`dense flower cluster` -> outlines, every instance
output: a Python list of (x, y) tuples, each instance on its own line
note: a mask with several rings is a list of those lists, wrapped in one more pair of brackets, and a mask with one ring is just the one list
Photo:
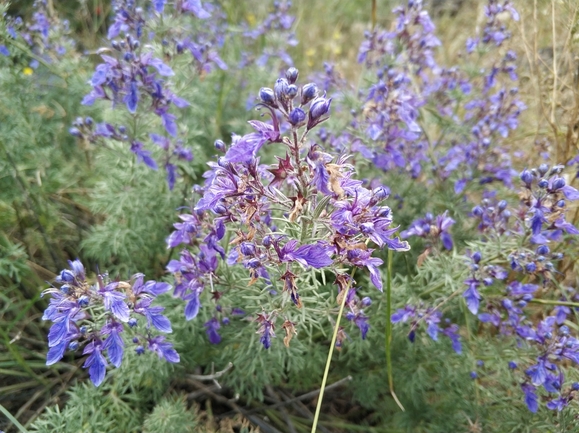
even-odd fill
[[(88, 355), (83, 367), (88, 369), (89, 375), (93, 383), (98, 386), (103, 382), (108, 364), (105, 353), (110, 363), (117, 368), (121, 366), (124, 354), (126, 332), (131, 334), (136, 353), (140, 355), (147, 350), (157, 353), (159, 357), (173, 363), (179, 362), (179, 356), (163, 335), (155, 335), (155, 331), (171, 334), (172, 330), (169, 320), (162, 313), (165, 308), (152, 305), (157, 296), (170, 290), (171, 284), (149, 280), (145, 282), (143, 274), (134, 274), (130, 281), (110, 280), (107, 274), (98, 274), (96, 284), (91, 284), (87, 281), (84, 265), (78, 260), (69, 262), (71, 268), (62, 270), (55, 280), (58, 285), (48, 289), (43, 293), (51, 295), (50, 303), (43, 316), (43, 320), (49, 320), (53, 322), (48, 335), (48, 344), (47, 365), (51, 365), (62, 359), (67, 349), (74, 352), (82, 348), (82, 355)], [(146, 319), (146, 324), (141, 321), (139, 317)]]
[[(484, 311), (478, 314), (479, 320), (498, 328), (500, 334), (513, 336), (538, 350), (537, 362), (525, 370), (525, 380), (522, 386), (529, 411), (536, 412), (538, 408), (537, 390), (541, 385), (548, 394), (547, 408), (560, 410), (568, 404), (574, 390), (564, 390), (564, 375), (561, 368), (566, 359), (575, 363), (579, 362), (579, 345), (564, 323), (571, 310), (566, 304), (573, 293), (561, 293), (561, 299), (552, 301), (555, 307), (552, 315), (537, 323), (533, 321), (527, 308), (541, 292), (556, 289), (554, 282), (557, 265), (563, 258), (563, 253), (556, 252), (555, 242), (561, 241), (564, 234), (577, 235), (579, 230), (565, 219), (568, 201), (579, 200), (579, 192), (567, 184), (562, 174), (564, 166), (550, 167), (544, 164), (536, 169), (524, 170), (520, 175), (522, 190), (519, 195), (521, 204), (517, 210), (508, 210), (508, 202), (485, 199), (483, 205), (474, 207), (472, 215), (479, 220), (479, 230), (492, 238), (506, 233), (521, 240), (516, 248), (506, 251), (505, 258), (510, 270), (510, 274), (503, 268), (491, 264), (483, 265), (484, 259), (478, 251), (471, 255), (471, 276), (464, 282), (469, 286), (463, 295), (471, 312), (477, 314), (482, 301), (486, 300)], [(504, 280), (509, 278), (502, 296), (483, 296), (479, 289), (483, 287), (492, 287), (496, 280)]]
[[(168, 238), (168, 246), (189, 245), (181, 254), (181, 259), (169, 262), (168, 270), (176, 275), (176, 294), (188, 302), (185, 311), (186, 319), (193, 319), (199, 311), (201, 293), (211, 284), (214, 300), (222, 296), (214, 290), (223, 277), (216, 272), (220, 260), (231, 266), (239, 265), (245, 268), (252, 284), (263, 284), (264, 288), (274, 288), (276, 281), (283, 281), (283, 292), (299, 309), (301, 305), (299, 268), (330, 269), (337, 274), (336, 281), (341, 291), (353, 289), (354, 281), (341, 270), (345, 266), (369, 269), (371, 282), (381, 291), (382, 283), (379, 267), (384, 262), (371, 254), (377, 249), (385, 247), (399, 251), (408, 250), (408, 244), (393, 236), (397, 229), (392, 227), (392, 211), (381, 203), (388, 195), (388, 190), (380, 185), (371, 190), (362, 186), (346, 156), (326, 153), (319, 145), (306, 142), (309, 132), (328, 118), (331, 100), (319, 95), (315, 83), (297, 86), (298, 70), (290, 67), (283, 78), (278, 79), (273, 88), (262, 88), (259, 93), (260, 108), (269, 114), (271, 122), (249, 121), (255, 132), (240, 136), (235, 135), (229, 148), (219, 139), (215, 147), (226, 153), (216, 162), (209, 163), (205, 186), (198, 192), (202, 195), (190, 215), (181, 215), (182, 223), (175, 224), (176, 231)], [(259, 313), (261, 343), (268, 348), (274, 335), (276, 312)], [(366, 319), (352, 295), (348, 295), (349, 317), (360, 329), (364, 338), (368, 329)], [(260, 159), (267, 144), (277, 153), (286, 154), (274, 164), (261, 164)], [(229, 240), (229, 247), (223, 244), (225, 239)], [(376, 248), (367, 248), (370, 241)], [(191, 253), (193, 246), (199, 252)]]
[[(98, 65), (90, 81), (93, 90), (81, 101), (86, 105), (91, 105), (101, 99), (111, 101), (113, 105), (124, 104), (129, 114), (135, 116), (140, 106), (142, 111), (151, 112), (158, 116), (168, 138), (155, 133), (150, 134), (151, 141), (163, 150), (163, 158), (161, 162), (167, 173), (167, 182), (172, 190), (177, 176), (177, 160), (191, 161), (193, 154), (176, 139), (179, 133), (175, 115), (171, 111), (172, 106), (182, 109), (189, 106), (188, 102), (176, 95), (169, 87), (166, 78), (174, 75), (173, 70), (159, 58), (155, 57), (151, 48), (143, 45), (144, 31), (148, 24), (146, 11), (136, 5), (135, 1), (119, 1), (115, 6), (115, 19), (108, 32), (112, 49), (102, 49), (100, 53), (109, 52), (114, 55), (100, 54), (104, 62)], [(102, 139), (110, 139), (127, 142), (138, 159), (150, 167), (156, 170), (159, 164), (142, 141), (137, 138), (137, 131), (128, 130), (125, 126), (106, 123), (97, 124), (94, 128), (78, 121), (71, 130), (72, 134), (91, 142), (98, 142)], [(200, 2), (185, 2), (182, 7), (203, 18), (207, 13), (201, 6)], [(156, 3), (156, 12), (163, 12), (163, 4)], [(113, 39), (122, 34), (121, 40)]]
[[(35, 0), (33, 6), (33, 12), (31, 22), (25, 22), (19, 17), (8, 19), (6, 29), (9, 38), (17, 42), (23, 41), (26, 45), (37, 58), (33, 58), (29, 63), (30, 68), (35, 69), (39, 66), (39, 58), (48, 63), (50, 63), (64, 55), (70, 48), (74, 48), (74, 41), (68, 37), (70, 30), (68, 20), (62, 20), (48, 12), (48, 4), (47, 0)], [(0, 44), (0, 55), (9, 56), (14, 53), (7, 46), (7, 44)]]
[[(492, 61), (488, 69), (481, 69), (479, 77), (470, 77), (457, 66), (446, 68), (438, 64), (433, 55), (440, 42), (435, 35), (435, 28), (420, 0), (410, 0), (406, 6), (395, 9), (397, 19), (391, 31), (377, 29), (367, 35), (360, 48), (358, 60), (376, 72), (376, 80), (368, 90), (362, 118), (356, 122), (355, 127), (362, 129), (370, 140), (369, 144), (356, 147), (364, 157), (371, 159), (378, 168), (387, 171), (394, 170), (406, 172), (417, 178), (422, 174), (434, 173), (435, 182), (453, 177), (456, 193), (462, 192), (469, 182), (476, 179), (482, 184), (499, 181), (509, 185), (514, 173), (509, 154), (502, 149), (500, 143), (518, 124), (518, 117), (525, 106), (518, 98), (518, 88), (504, 86), (502, 76), (506, 74), (512, 82), (517, 80), (515, 55), (511, 50), (498, 62)], [(515, 11), (507, 1), (503, 6), (491, 0), (486, 10), (490, 20), (484, 30), (485, 34), (502, 32), (503, 40), (510, 37), (503, 24), (500, 30), (496, 28), (496, 15), (505, 10), (511, 11), (513, 19), (519, 19)], [(429, 113), (434, 113), (446, 125), (443, 131), (430, 131), (427, 125)], [(474, 88), (482, 88), (481, 93), (473, 93)]]

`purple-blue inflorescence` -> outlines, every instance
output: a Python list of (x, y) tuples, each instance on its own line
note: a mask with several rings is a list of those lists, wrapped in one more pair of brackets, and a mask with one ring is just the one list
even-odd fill
[[(251, 284), (274, 288), (273, 276), (283, 284), (282, 296), (287, 296), (296, 307), (301, 308), (299, 268), (328, 269), (337, 274), (336, 281), (341, 293), (351, 293), (346, 303), (349, 309), (347, 318), (357, 326), (365, 339), (369, 328), (368, 319), (363, 313), (364, 303), (355, 296), (354, 280), (337, 268), (345, 266), (368, 269), (373, 286), (382, 291), (380, 267), (384, 262), (373, 254), (376, 249), (388, 248), (398, 251), (409, 250), (409, 245), (395, 236), (391, 209), (381, 203), (389, 196), (389, 190), (381, 185), (369, 190), (357, 179), (347, 155), (326, 153), (319, 145), (307, 143), (308, 133), (329, 118), (332, 100), (319, 93), (314, 83), (297, 86), (298, 71), (292, 67), (270, 88), (264, 87), (259, 92), (259, 108), (269, 115), (269, 122), (253, 120), (249, 122), (254, 131), (242, 136), (234, 135), (230, 146), (223, 145), (224, 156), (209, 164), (210, 170), (205, 173), (206, 182), (202, 188), (195, 188), (200, 197), (190, 214), (184, 214), (167, 241), (169, 247), (185, 245), (180, 260), (172, 260), (166, 268), (176, 276), (175, 294), (186, 301), (185, 317), (192, 320), (199, 313), (202, 293), (210, 285), (215, 302), (222, 296), (215, 296), (214, 284), (221, 281), (217, 270), (221, 263), (245, 268)], [(270, 346), (274, 333), (277, 311), (258, 313), (260, 341), (266, 349)], [(266, 148), (281, 155), (273, 165), (260, 163)], [(211, 342), (218, 344), (217, 327), (208, 322), (206, 328)], [(302, 234), (297, 238), (288, 229), (297, 224)], [(224, 242), (228, 231), (232, 234), (228, 245)], [(308, 223), (314, 214), (317, 224)], [(217, 314), (224, 314), (225, 308), (219, 307)]]
[(106, 274), (97, 275), (96, 283), (91, 285), (87, 279), (83, 264), (79, 260), (69, 261), (70, 268), (61, 271), (56, 280), (57, 285), (45, 290), (43, 295), (50, 294), (51, 298), (48, 307), (44, 313), (43, 320), (49, 320), (53, 322), (48, 335), (48, 344), (47, 365), (51, 365), (62, 359), (67, 349), (71, 351), (82, 350), (83, 355), (89, 355), (82, 366), (87, 369), (91, 380), (97, 387), (103, 382), (109, 362), (118, 369), (123, 361), (126, 339), (122, 336), (130, 334), (137, 353), (144, 353), (143, 345), (171, 363), (179, 362), (179, 356), (163, 335), (154, 335), (155, 331), (165, 333), (172, 333), (170, 321), (162, 313), (165, 308), (152, 305), (158, 295), (168, 292), (171, 288), (171, 284), (149, 280), (145, 282), (143, 274), (136, 274), (128, 281), (111, 281)]

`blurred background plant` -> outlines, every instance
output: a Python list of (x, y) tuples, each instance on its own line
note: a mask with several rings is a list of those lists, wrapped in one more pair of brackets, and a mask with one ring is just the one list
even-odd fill
[[(403, 231), (417, 220), (430, 230), (436, 217), (447, 211), (455, 224), (439, 231), (452, 234), (453, 246), (447, 250), (438, 234), (410, 237), (412, 251), (393, 259), (393, 311), (410, 304), (425, 312), (430, 308), (443, 314), (440, 326), (430, 310), (412, 323), (393, 327), (392, 364), (397, 395), (406, 410), (402, 412), (390, 395), (385, 360), (386, 299), (372, 294), (370, 333), (361, 341), (352, 323), (345, 323), (346, 343), (333, 361), (329, 383), (339, 382), (325, 397), (319, 431), (497, 432), (574, 431), (578, 414), (576, 401), (560, 412), (547, 409), (544, 404), (566, 394), (579, 376), (564, 365), (565, 383), (553, 392), (540, 394), (538, 413), (530, 413), (528, 394), (520, 389), (530, 375), (524, 373), (542, 349), (518, 346), (470, 313), (463, 294), (475, 251), (480, 251), (484, 264), (511, 268), (510, 250), (530, 253), (532, 246), (502, 237), (502, 243), (481, 241), (471, 214), (482, 199), (495, 200), (483, 191), (493, 189), (516, 217), (520, 170), (541, 165), (569, 164), (563, 179), (576, 188), (579, 129), (578, 40), (579, 7), (573, 0), (512, 1), (521, 19), (513, 22), (510, 10), (496, 14), (490, 44), (466, 47), (468, 38), (484, 38), (486, 2), (471, 0), (426, 4), (436, 28), (431, 30), (421, 14), (424, 34), (429, 35), (434, 63), (422, 68), (412, 56), (415, 22), (406, 22), (390, 10), (409, 3), (393, 1), (278, 2), (207, 2), (211, 26), (206, 36), (199, 16), (172, 16), (173, 24), (159, 21), (142, 43), (173, 70), (169, 88), (190, 105), (175, 111), (182, 146), (192, 149), (193, 162), (180, 164), (174, 188), (170, 190), (164, 170), (152, 171), (126, 142), (105, 137), (93, 142), (69, 131), (89, 118), (96, 124), (136, 125), (145, 147), (160, 161), (164, 152), (149, 139), (150, 132), (164, 133), (160, 116), (144, 112), (135, 117), (121, 102), (114, 107), (107, 101), (85, 106), (80, 103), (91, 90), (96, 66), (102, 62), (100, 47), (112, 47), (107, 35), (119, 3), (97, 0), (74, 3), (30, 0), (4, 5), (0, 36), (0, 207), (0, 405), (9, 410), (0, 415), (0, 430), (15, 431), (14, 418), (32, 430), (45, 432), (114, 431), (308, 431), (319, 385), (331, 334), (323, 325), (300, 332), (291, 349), (275, 346), (266, 352), (258, 346), (253, 326), (241, 321), (222, 327), (222, 344), (210, 345), (203, 325), (213, 314), (207, 309), (193, 322), (182, 321), (183, 304), (167, 296), (162, 301), (173, 324), (173, 338), (182, 361), (176, 366), (127, 352), (128, 360), (97, 389), (83, 377), (81, 356), (67, 355), (65, 361), (46, 368), (46, 324), (40, 320), (47, 301), (39, 296), (71, 259), (80, 258), (91, 274), (100, 269), (123, 278), (142, 271), (151, 279), (166, 279), (165, 266), (177, 253), (166, 249), (165, 239), (172, 231), (179, 208), (192, 206), (191, 188), (202, 181), (206, 162), (218, 154), (213, 142), (245, 131), (259, 88), (281, 76), (291, 63), (305, 76), (313, 74), (333, 98), (331, 121), (317, 139), (324, 147), (355, 153), (354, 161), (371, 186), (373, 178), (391, 188), (390, 204)], [(548, 285), (528, 271), (522, 282), (545, 287), (529, 302), (528, 317), (535, 325), (552, 313), (557, 301), (571, 302), (563, 325), (577, 335), (576, 304), (563, 288), (577, 289), (577, 240), (567, 234), (551, 251), (565, 254), (556, 262)], [(376, 119), (391, 108), (378, 85), (381, 79), (390, 88), (403, 72), (402, 86), (392, 99), (396, 111), (403, 95), (412, 107), (409, 116), (398, 121), (398, 131), (388, 130)], [(516, 119), (505, 134), (497, 126), (509, 113), (500, 107), (494, 120), (479, 116), (504, 86), (509, 104), (518, 99)], [(378, 65), (359, 64), (359, 47), (386, 29), (398, 35), (380, 39), (386, 44)], [(180, 29), (200, 38), (201, 55), (179, 56)], [(434, 328), (443, 332), (458, 323), (462, 354), (457, 354), (453, 338), (433, 342)], [(235, 369), (204, 383), (197, 376), (223, 370), (235, 358)], [(414, 133), (401, 144), (383, 137), (402, 130)], [(567, 221), (578, 226), (578, 205), (568, 202)], [(209, 43), (224, 63), (208, 68)], [(484, 89), (495, 67), (498, 71), (493, 92)], [(481, 302), (503, 294), (500, 282)], [(470, 152), (480, 139), (480, 150), (473, 161)], [(403, 149), (403, 161), (386, 159)], [(248, 302), (241, 293), (229, 302)], [(511, 33), (496, 45), (500, 32)], [(472, 130), (483, 119), (479, 133)]]

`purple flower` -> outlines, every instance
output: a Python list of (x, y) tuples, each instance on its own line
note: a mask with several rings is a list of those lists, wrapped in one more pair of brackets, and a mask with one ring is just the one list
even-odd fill
[(452, 324), (443, 330), (443, 332), (451, 341), (452, 347), (454, 351), (458, 354), (462, 354), (462, 347), (460, 339), (459, 330), (458, 325)]
[(349, 250), (348, 253), (348, 260), (353, 264), (359, 267), (367, 267), (370, 273), (370, 277), (371, 281), (378, 290), (382, 291), (383, 286), (380, 272), (379, 267), (383, 264), (383, 260), (375, 257), (371, 257), (372, 250)]
[(83, 354), (90, 354), (83, 365), (83, 368), (89, 368), (89, 376), (94, 385), (98, 387), (104, 380), (106, 372), (107, 361), (102, 354), (103, 346), (101, 340), (95, 339), (87, 345), (83, 351)]
[(349, 312), (346, 316), (347, 319), (354, 322), (355, 325), (360, 329), (362, 338), (364, 340), (369, 330), (368, 317), (361, 312), (356, 314)]
[(467, 280), (465, 283), (469, 284), (468, 289), (462, 294), (466, 301), (467, 306), (471, 313), (476, 315), (478, 311), (479, 305), (482, 298), (477, 289), (479, 283), (474, 281)]
[(179, 354), (173, 349), (173, 345), (169, 342), (165, 342), (165, 336), (157, 336), (152, 338), (148, 339), (148, 349), (158, 354), (159, 358), (163, 358), (172, 363), (178, 363), (180, 360)]
[(280, 249), (276, 244), (276, 249), (281, 262), (285, 262), (296, 261), (304, 266), (311, 266), (317, 269), (329, 266), (333, 263), (333, 260), (329, 257), (333, 249), (328, 245), (322, 242), (312, 245), (304, 245), (297, 247), (298, 242), (295, 240), (290, 240)]
[(534, 386), (527, 384), (522, 384), (521, 387), (524, 393), (525, 399), (525, 403), (530, 411), (533, 413), (536, 413), (538, 409), (538, 398), (536, 393), (536, 389)]
[(260, 341), (263, 345), (265, 349), (269, 349), (271, 346), (271, 337), (275, 338), (274, 328), (275, 328), (272, 315), (268, 315), (264, 313), (260, 313), (256, 319), (259, 324), (259, 328), (257, 332), (260, 336)]
[(99, 333), (103, 336), (108, 336), (102, 346), (102, 350), (107, 350), (108, 357), (110, 361), (115, 367), (119, 368), (122, 362), (124, 350), (124, 344), (120, 333), (123, 332), (123, 328), (122, 324), (115, 322), (111, 322), (103, 327)]
[(211, 344), (219, 344), (221, 341), (221, 337), (217, 331), (220, 329), (220, 325), (219, 320), (215, 317), (212, 318), (203, 325), (206, 327), (206, 332), (208, 337)]
[(566, 407), (567, 407), (569, 403), (569, 399), (561, 396), (548, 402), (546, 406), (547, 406), (548, 409), (553, 410), (561, 411)]
[(232, 163), (248, 163), (255, 159), (258, 151), (267, 142), (267, 138), (263, 134), (256, 132), (245, 135), (238, 139), (229, 149), (224, 157), (224, 161)]
[(129, 112), (133, 114), (136, 113), (139, 97), (138, 86), (136, 81), (130, 81), (129, 88), (127, 94), (124, 99), (126, 105)]
[(116, 290), (119, 284), (118, 282), (112, 282), (98, 291), (103, 296), (104, 300), (104, 304), (105, 310), (111, 311), (114, 315), (117, 318), (123, 322), (128, 322), (129, 318), (129, 308), (125, 301), (126, 295), (117, 291)]

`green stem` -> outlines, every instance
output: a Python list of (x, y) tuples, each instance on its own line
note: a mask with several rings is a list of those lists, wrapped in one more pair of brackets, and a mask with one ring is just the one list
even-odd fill
[(355, 267), (352, 272), (350, 281), (343, 294), (338, 315), (335, 326), (326, 363), (323, 378), (314, 416), (311, 433), (315, 433), (317, 426), (324, 394), (326, 384), (332, 357), (339, 329), (340, 321), (343, 314), (346, 299), (351, 285), (353, 281), (353, 277), (356, 269)]
[(19, 422), (9, 411), (0, 404), (0, 412), (4, 414), (8, 419), (11, 423), (17, 427), (21, 433), (28, 433), (28, 430), (21, 424)]
[(534, 303), (549, 305), (560, 305), (572, 307), (579, 307), (579, 303), (573, 302), (564, 301), (550, 300), (538, 299), (534, 299), (529, 302)]
[(392, 330), (391, 313), (392, 308), (391, 305), (392, 270), (392, 265), (393, 253), (391, 249), (388, 249), (387, 264), (386, 298), (386, 321), (385, 342), (386, 362), (388, 379), (389, 389), (392, 396), (402, 411), (406, 411), (398, 399), (394, 391), (391, 355)]

